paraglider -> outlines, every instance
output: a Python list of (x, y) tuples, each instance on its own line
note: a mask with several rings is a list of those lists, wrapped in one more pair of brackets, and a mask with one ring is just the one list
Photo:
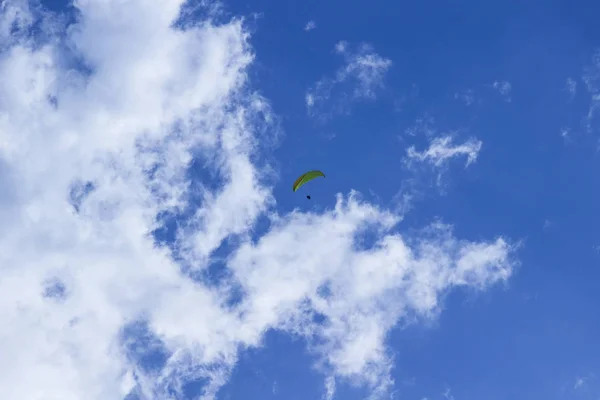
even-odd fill
[[(301, 175), (294, 183), (292, 188), (295, 193), (301, 186), (302, 186), (308, 182), (318, 177), (325, 177), (325, 175), (322, 171), (318, 170), (311, 170)], [(311, 199), (310, 195), (306, 195), (307, 199)]]

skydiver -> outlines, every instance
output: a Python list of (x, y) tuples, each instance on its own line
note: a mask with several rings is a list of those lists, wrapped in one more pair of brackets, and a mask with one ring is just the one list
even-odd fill
[(312, 196), (308, 195), (305, 197), (310, 200), (312, 198), (310, 197)]

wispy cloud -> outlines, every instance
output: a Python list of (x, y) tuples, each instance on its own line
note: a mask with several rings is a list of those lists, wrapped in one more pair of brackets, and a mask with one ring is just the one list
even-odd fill
[(499, 94), (502, 99), (507, 102), (511, 102), (512, 87), (511, 82), (504, 80), (493, 81), (491, 84), (484, 84), (476, 85), (472, 88), (463, 89), (456, 92), (453, 96), (454, 100), (458, 101), (469, 107), (476, 105), (479, 106), (485, 103), (489, 97), (490, 89), (498, 95)]
[(462, 102), (467, 106), (470, 106), (476, 102), (476, 99), (475, 94), (473, 89), (465, 89), (467, 90), (460, 91), (456, 93), (455, 92), (454, 98)]
[(309, 31), (314, 30), (317, 26), (315, 21), (313, 20), (311, 20), (307, 22), (304, 28), (304, 30), (308, 32)]
[[(324, 376), (350, 378), (382, 397), (392, 384), (393, 355), (385, 345), (389, 331), (408, 314), (433, 319), (440, 311), (444, 293), (465, 285), (483, 290), (509, 278), (513, 272), (515, 247), (505, 238), (471, 242), (455, 237), (451, 227), (437, 223), (408, 237), (398, 230), (402, 214), (365, 202), (354, 192), (338, 196), (335, 206), (320, 213), (279, 214), (265, 163), (276, 128), (268, 102), (253, 90), (246, 76), (254, 55), (248, 43), (249, 34), (241, 21), (187, 21), (179, 31), (173, 24), (180, 16), (180, 1), (165, 1), (148, 8), (144, 0), (98, 2), (74, 2), (81, 15), (69, 30), (52, 17), (19, 7), (26, 2), (15, 2), (18, 12), (0, 14), (0, 28), (19, 24), (28, 30), (38, 18), (46, 19), (40, 38), (10, 36), (11, 30), (2, 32), (0, 93), (0, 222), (0, 304), (3, 321), (0, 355), (12, 362), (0, 365), (0, 398), (36, 399), (42, 394), (64, 399), (119, 399), (135, 393), (141, 398), (181, 397), (185, 383), (205, 382), (196, 397), (210, 400), (229, 379), (241, 349), (262, 346), (264, 332), (275, 330), (305, 337)], [(356, 79), (358, 91), (367, 97), (379, 74), (358, 72), (356, 65), (379, 65), (373, 53), (358, 53), (338, 76)], [(357, 245), (366, 230), (376, 235), (376, 244), (366, 250)], [(256, 238), (255, 228), (261, 217), (271, 221), (271, 229)], [(218, 261), (228, 278), (218, 279), (208, 273)], [(55, 33), (59, 32), (70, 46), (60, 46)], [(226, 257), (215, 257), (216, 250), (226, 247)], [(76, 59), (89, 68), (64, 63)], [(322, 316), (324, 323), (315, 322), (314, 314)]]
[(433, 139), (430, 143), (428, 148), (420, 152), (416, 150), (414, 146), (408, 147), (407, 152), (408, 162), (416, 161), (429, 163), (437, 167), (440, 167), (447, 163), (450, 159), (461, 156), (467, 156), (466, 167), (476, 161), (482, 146), (482, 141), (475, 139), (470, 139), (462, 144), (454, 145), (452, 136), (446, 136)]
[[(345, 62), (343, 66), (337, 70), (334, 77), (326, 77), (318, 81), (306, 92), (305, 101), (310, 115), (315, 115), (318, 111), (321, 115), (331, 113), (342, 113), (348, 111), (349, 102), (363, 100), (375, 100), (378, 90), (382, 89), (386, 74), (392, 64), (391, 60), (382, 57), (374, 51), (371, 46), (363, 44), (355, 51), (350, 51), (348, 42), (340, 41), (335, 45), (335, 51), (344, 57)], [(332, 111), (321, 110), (317, 111), (318, 106), (326, 108), (327, 102), (331, 102)]]
[(573, 383), (573, 390), (578, 391), (585, 391), (596, 390), (597, 386), (597, 376), (593, 373), (589, 373), (576, 377)]
[(577, 90), (577, 83), (572, 77), (568, 77), (566, 81), (565, 86), (566, 90), (569, 95), (569, 100), (571, 100), (576, 96)]
[(592, 54), (590, 61), (587, 66), (585, 66), (582, 77), (582, 79), (589, 93), (594, 94), (600, 92), (600, 48)]
[(563, 139), (565, 143), (569, 142), (571, 138), (571, 129), (565, 127), (560, 129), (560, 135)]
[[(482, 146), (482, 142), (474, 138), (469, 139), (461, 144), (455, 144), (454, 139), (452, 135), (446, 135), (430, 139), (428, 147), (422, 151), (418, 151), (415, 146), (410, 146), (406, 151), (406, 156), (404, 160), (405, 165), (414, 172), (432, 172), (435, 176), (435, 185), (442, 193), (445, 192), (445, 186), (443, 178), (449, 167), (451, 160), (464, 157), (466, 158), (465, 168), (469, 166), (476, 161)], [(417, 182), (413, 182), (410, 193), (414, 196), (420, 197)]]
[(446, 398), (448, 400), (453, 400), (455, 399), (451, 392), (451, 391), (448, 387), (442, 394), (444, 398)]
[(592, 132), (598, 129), (596, 124), (594, 122), (600, 109), (600, 93), (591, 96), (590, 104), (586, 118), (585, 117), (587, 131)]
[(492, 85), (504, 99), (505, 101), (510, 102), (511, 102), (511, 98), (512, 86), (509, 81), (495, 81)]
[(597, 391), (597, 378), (594, 372), (591, 372), (579, 375), (574, 378), (569, 379), (561, 385), (561, 392), (579, 396), (585, 393), (592, 393)]
[(437, 129), (435, 125), (435, 118), (428, 114), (425, 114), (423, 117), (417, 118), (413, 124), (404, 130), (404, 133), (410, 136), (424, 135), (428, 137), (431, 137), (437, 133)]
[(330, 376), (326, 378), (325, 385), (325, 392), (323, 398), (325, 400), (333, 400), (335, 393), (336, 389), (336, 385), (335, 378), (331, 376)]
[(588, 132), (591, 132), (597, 130), (597, 124), (595, 123), (600, 105), (600, 50), (596, 50), (592, 56), (589, 64), (584, 69), (582, 79), (586, 86), (590, 99), (588, 112), (585, 118), (585, 126)]

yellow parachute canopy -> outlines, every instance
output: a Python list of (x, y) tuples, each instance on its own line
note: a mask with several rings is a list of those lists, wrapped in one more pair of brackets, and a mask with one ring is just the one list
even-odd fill
[(325, 177), (325, 174), (321, 171), (317, 170), (313, 170), (307, 172), (303, 174), (294, 182), (293, 187), (293, 191), (295, 192), (296, 191), (302, 186), (306, 183), (318, 177)]

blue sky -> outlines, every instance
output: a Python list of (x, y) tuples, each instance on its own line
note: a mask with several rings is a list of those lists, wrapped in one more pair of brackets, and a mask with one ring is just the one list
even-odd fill
[[(157, 4), (142, 0), (41, 1), (10, 0), (0, 9), (0, 184), (0, 255), (0, 306), (8, 317), (0, 351), (16, 362), (0, 363), (0, 397), (4, 399), (335, 399), (566, 399), (597, 400), (600, 395), (600, 318), (597, 314), (600, 252), (600, 152), (600, 29), (596, 19), (600, 6), (591, 1), (463, 2), (266, 2), (187, 3), (171, 0)], [(293, 193), (290, 184), (304, 171), (317, 168), (328, 174)]]

